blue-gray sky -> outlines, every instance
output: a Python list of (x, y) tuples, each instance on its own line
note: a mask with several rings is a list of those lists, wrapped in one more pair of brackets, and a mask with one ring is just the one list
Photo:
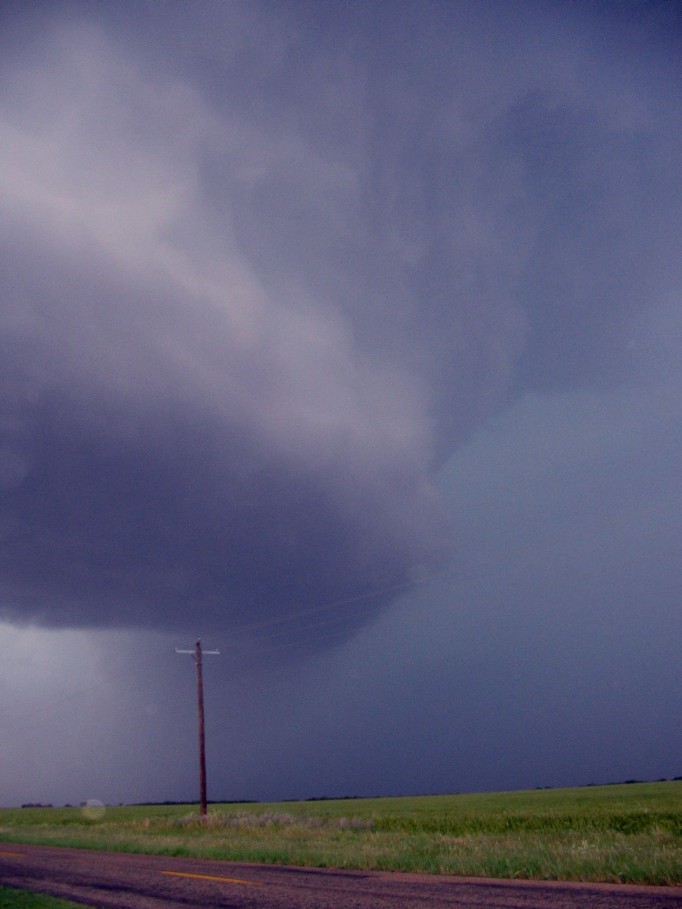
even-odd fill
[(0, 638), (2, 642), (0, 803), (194, 798), (195, 790), (193, 666), (172, 649), (201, 638), (223, 652), (206, 667), (211, 796), (267, 798), (459, 791), (680, 775), (682, 528), (682, 138), (682, 16), (675, 2), (171, 3), (5, 3), (0, 19)]

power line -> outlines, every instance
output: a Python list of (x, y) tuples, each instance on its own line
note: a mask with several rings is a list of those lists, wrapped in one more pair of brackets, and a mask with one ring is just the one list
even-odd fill
[(454, 571), (444, 572), (414, 581), (408, 581), (404, 582), (328, 603), (320, 606), (312, 607), (282, 616), (269, 619), (265, 619), (235, 627), (231, 630), (231, 634), (240, 634), (263, 627), (284, 623), (301, 617), (344, 607), (389, 594), (410, 589), (428, 584), (435, 580), (453, 573)]
[[(343, 609), (387, 594), (422, 586), (454, 573), (454, 569), (414, 581), (391, 585), (375, 590), (315, 607), (311, 607), (271, 619), (265, 619), (239, 626), (230, 632), (234, 635), (244, 634), (250, 631), (291, 622), (302, 617), (314, 615), (335, 609)], [(22, 723), (47, 712), (52, 712), (57, 708), (105, 686), (130, 677), (130, 663), (125, 670), (86, 688), (78, 689), (57, 700), (16, 717), (6, 719), (13, 724)], [(290, 649), (301, 645), (342, 638), (346, 633), (345, 629), (336, 633), (326, 634), (313, 639), (290, 641), (263, 647), (248, 648), (251, 653), (257, 653), (283, 649)], [(258, 643), (271, 641), (289, 634), (295, 634), (347, 621), (350, 616), (346, 615), (319, 622), (309, 623), (301, 627), (282, 630), (258, 639)], [(244, 649), (245, 643), (226, 644), (230, 648)]]
[[(343, 622), (347, 623), (361, 614), (362, 606), (358, 606), (351, 615), (347, 613), (332, 618), (280, 630), (264, 636), (260, 635), (250, 642), (231, 642), (224, 646), (243, 652), (248, 646), (248, 652), (254, 654), (298, 647), (332, 640), (344, 637), (348, 632), (348, 628), (326, 634), (313, 636), (307, 635), (297, 640), (285, 641), (267, 646), (258, 646), (264, 643), (277, 640), (290, 635), (298, 634), (303, 635), (311, 630), (337, 625)], [(456, 573), (456, 568), (417, 580), (390, 586), (316, 607), (312, 607), (272, 619), (266, 619), (243, 626), (230, 632), (233, 636), (251, 630), (295, 621), (303, 617), (317, 614), (337, 608), (344, 609), (390, 592), (423, 586)]]
[(52, 712), (57, 708), (82, 696), (97, 690), (106, 685), (109, 685), (123, 678), (130, 678), (130, 669), (133, 663), (132, 659), (127, 666), (126, 670), (88, 687), (73, 691), (61, 698), (48, 704), (46, 704), (28, 713), (23, 714), (7, 721), (14, 723), (20, 723), (46, 712)]

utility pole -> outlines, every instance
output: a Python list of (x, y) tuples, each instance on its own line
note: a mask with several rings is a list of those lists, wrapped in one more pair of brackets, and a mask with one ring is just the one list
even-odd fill
[[(205, 738), (204, 707), (202, 653), (201, 640), (197, 639), (194, 650), (175, 648), (176, 653), (193, 655), (197, 670), (197, 682), (199, 753), (200, 795), (200, 815), (204, 817), (207, 813)], [(203, 654), (214, 655), (219, 655), (220, 651), (215, 650), (211, 651), (203, 651)]]

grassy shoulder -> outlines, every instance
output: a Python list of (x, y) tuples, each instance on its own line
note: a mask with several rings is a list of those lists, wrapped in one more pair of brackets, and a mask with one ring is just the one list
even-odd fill
[(621, 882), (682, 885), (682, 781), (518, 792), (396, 798), (331, 800), (269, 804), (230, 804), (210, 806), (208, 818), (200, 819), (192, 806), (143, 806), (110, 808), (98, 819), (87, 818), (79, 809), (0, 809), (0, 840), (282, 864), (353, 869), (393, 870), (511, 878)]
[(0, 909), (83, 909), (82, 905), (34, 892), (0, 886)]

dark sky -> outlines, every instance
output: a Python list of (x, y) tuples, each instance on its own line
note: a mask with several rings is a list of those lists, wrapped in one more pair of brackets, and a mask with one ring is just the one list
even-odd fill
[(200, 637), (222, 655), (206, 659), (210, 796), (235, 799), (461, 791), (657, 778), (681, 774), (682, 504), (682, 77), (682, 16), (679, 3), (484, 2), (139, 2), (7, 3), (0, 14), (0, 604), (0, 804), (196, 798), (193, 661), (172, 652)]

